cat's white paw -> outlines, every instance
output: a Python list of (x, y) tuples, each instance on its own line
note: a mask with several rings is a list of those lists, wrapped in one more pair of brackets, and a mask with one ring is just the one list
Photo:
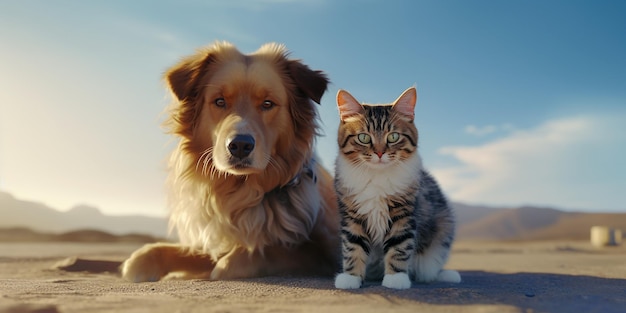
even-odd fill
[(407, 289), (411, 287), (411, 281), (407, 273), (397, 273), (395, 274), (385, 274), (384, 279), (383, 277), (382, 285), (388, 288), (399, 289)]
[(338, 275), (337, 275), (335, 279), (335, 287), (339, 289), (356, 289), (361, 287), (362, 280), (361, 277), (352, 275), (346, 273), (342, 273)]
[(441, 282), (456, 283), (460, 283), (461, 281), (461, 277), (459, 273), (459, 272), (452, 270), (442, 270), (438, 273), (437, 280), (437, 281)]

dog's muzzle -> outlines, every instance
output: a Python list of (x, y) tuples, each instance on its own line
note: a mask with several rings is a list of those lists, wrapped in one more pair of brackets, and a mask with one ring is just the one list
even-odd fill
[(238, 134), (228, 140), (227, 141), (227, 148), (231, 155), (233, 157), (237, 159), (242, 160), (250, 155), (254, 149), (255, 145), (255, 141), (253, 137), (249, 135), (245, 134)]

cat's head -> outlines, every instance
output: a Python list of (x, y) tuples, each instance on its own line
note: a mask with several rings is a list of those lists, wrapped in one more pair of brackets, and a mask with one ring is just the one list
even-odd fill
[(353, 164), (358, 166), (365, 165), (372, 168), (384, 168), (408, 159), (417, 154), (418, 132), (414, 124), (414, 109), (417, 99), (416, 88), (412, 87), (403, 92), (393, 103), (380, 105), (360, 104), (351, 94), (344, 90), (339, 90), (336, 98), (341, 120), (339, 128), (338, 141), (340, 155), (347, 159)]

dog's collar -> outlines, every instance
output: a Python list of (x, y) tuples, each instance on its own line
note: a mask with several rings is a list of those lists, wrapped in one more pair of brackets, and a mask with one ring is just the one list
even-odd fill
[(309, 162), (304, 164), (302, 170), (295, 175), (288, 183), (283, 186), (276, 187), (278, 188), (276, 189), (280, 189), (298, 186), (300, 184), (302, 177), (302, 175), (304, 175), (313, 181), (314, 185), (317, 181), (317, 178), (314, 169), (315, 160), (311, 159)]

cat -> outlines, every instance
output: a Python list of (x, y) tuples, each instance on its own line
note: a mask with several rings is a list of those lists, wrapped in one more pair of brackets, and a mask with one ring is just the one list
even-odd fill
[(382, 280), (382, 285), (389, 288), (400, 289), (410, 288), (413, 280), (421, 282), (441, 281), (458, 283), (462, 279), (457, 271), (442, 269), (448, 258), (455, 233), (454, 213), (433, 177), (422, 168), (422, 162), (418, 150), (418, 132), (414, 122), (414, 109), (417, 99), (416, 87), (411, 87), (391, 104), (378, 105), (360, 104), (348, 91), (338, 90), (337, 101), (341, 121), (338, 132), (339, 153), (336, 160), (335, 185), (340, 208), (343, 263), (343, 272), (335, 276), (335, 287), (342, 289), (360, 288), (364, 280)]

